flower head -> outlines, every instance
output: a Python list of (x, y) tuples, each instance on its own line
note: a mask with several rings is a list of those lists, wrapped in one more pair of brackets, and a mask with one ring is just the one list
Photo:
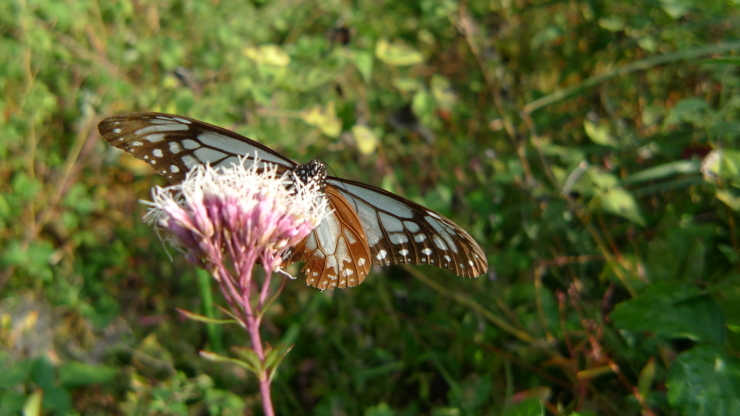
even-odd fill
[(213, 168), (208, 165), (199, 165), (193, 168), (182, 183), (163, 188), (157, 186), (153, 191), (153, 201), (144, 219), (169, 235), (167, 239), (185, 252), (188, 260), (213, 272), (223, 265), (225, 254), (229, 256), (236, 275), (241, 276), (249, 275), (258, 259), (268, 274), (280, 269), (284, 252), (301, 241), (318, 225), (329, 212), (328, 204), (318, 187), (312, 184), (303, 184), (288, 172), (278, 173), (277, 166), (255, 160), (250, 167), (245, 167), (245, 159), (229, 168)]

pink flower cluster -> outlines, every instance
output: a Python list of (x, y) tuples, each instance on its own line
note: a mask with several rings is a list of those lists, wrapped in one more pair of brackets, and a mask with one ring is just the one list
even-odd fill
[[(289, 173), (279, 174), (276, 166), (258, 161), (244, 160), (230, 168), (212, 168), (207, 165), (195, 167), (181, 184), (153, 189), (153, 200), (145, 219), (167, 235), (167, 239), (184, 252), (190, 262), (209, 271), (221, 284), (227, 298), (241, 304), (246, 302), (254, 266), (259, 260), (268, 275), (280, 269), (284, 252), (301, 241), (318, 225), (329, 212), (328, 203), (316, 185), (294, 182)], [(252, 164), (245, 168), (245, 162)]]

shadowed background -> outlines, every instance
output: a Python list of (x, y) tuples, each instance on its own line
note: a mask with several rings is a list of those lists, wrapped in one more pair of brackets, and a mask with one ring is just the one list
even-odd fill
[[(238, 328), (212, 328), (181, 318), (175, 307), (210, 314), (221, 295), (174, 250), (172, 262), (154, 232), (140, 221), (152, 185), (166, 183), (149, 166), (105, 144), (96, 128), (104, 117), (135, 111), (169, 112), (203, 120), (252, 138), (303, 164), (316, 157), (328, 164), (332, 174), (382, 187), (436, 210), (464, 227), (484, 248), (490, 273), (472, 281), (429, 266), (375, 268), (359, 288), (322, 292), (306, 286), (302, 277), (290, 282), (262, 325), (266, 341), (296, 343), (274, 379), (273, 397), (278, 415), (504, 415), (740, 414), (739, 322), (737, 213), (740, 209), (738, 136), (740, 17), (735, 1), (654, 0), (645, 2), (589, 1), (209, 1), (4, 1), (0, 4), (0, 361), (0, 415), (26, 414), (233, 415), (260, 413), (257, 383), (250, 373), (199, 358), (198, 350), (220, 351), (249, 342)], [(713, 148), (718, 159), (700, 174), (700, 162)]]

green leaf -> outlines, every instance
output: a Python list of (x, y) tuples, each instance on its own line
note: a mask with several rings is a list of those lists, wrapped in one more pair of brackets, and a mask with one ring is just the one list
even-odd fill
[(432, 76), (430, 86), (431, 92), (438, 107), (445, 110), (451, 111), (459, 100), (453, 89), (450, 80), (441, 75), (436, 74)]
[[(232, 347), (231, 350), (238, 356), (247, 363), (255, 368), (259, 370), (263, 368), (263, 363), (259, 358), (256, 353), (252, 348), (244, 347)], [(271, 351), (266, 351), (267, 354)], [(269, 348), (264, 348), (267, 350)]]
[(595, 143), (604, 146), (608, 146), (617, 147), (618, 145), (617, 141), (610, 134), (608, 126), (604, 125), (598, 125), (594, 123), (589, 120), (584, 120), (584, 128), (586, 133), (591, 140)]
[(616, 15), (612, 15), (612, 16), (600, 18), (598, 21), (599, 26), (609, 31), (613, 32), (617, 32), (622, 30), (626, 27), (624, 19), (621, 17)]
[(722, 149), (720, 150), (714, 150), (708, 154), (703, 160), (701, 164), (701, 170), (706, 180), (711, 180), (718, 177), (734, 185), (740, 185), (740, 151), (729, 149)]
[(610, 315), (612, 320), (617, 328), (633, 331), (649, 331), (666, 338), (686, 338), (696, 341), (703, 341), (721, 344), (724, 340), (724, 317), (723, 312), (711, 296), (702, 294), (695, 288), (678, 285), (659, 283), (651, 286), (644, 292), (633, 299), (618, 304)]
[(114, 379), (118, 373), (117, 368), (99, 365), (91, 365), (79, 362), (71, 362), (62, 365), (59, 369), (59, 380), (63, 387), (71, 389), (97, 383), (107, 383)]
[(655, 359), (651, 357), (643, 368), (640, 374), (638, 381), (638, 389), (640, 393), (643, 397), (647, 397), (649, 394), (656, 375), (656, 368)]
[(594, 167), (590, 167), (587, 172), (590, 179), (593, 184), (598, 188), (602, 190), (606, 190), (610, 189), (619, 185), (619, 178), (613, 174)]
[(355, 66), (362, 76), (363, 80), (366, 84), (370, 84), (372, 78), (373, 64), (374, 62), (372, 53), (363, 51), (355, 51), (352, 55), (352, 60)]
[(679, 19), (687, 13), (696, 6), (693, 0), (660, 0), (661, 6), (666, 13), (674, 19)]
[(2, 368), (2, 377), (0, 377), (0, 389), (4, 389), (12, 387), (25, 382), (30, 376), (31, 372), (36, 364), (36, 360), (24, 360), (14, 363), (6, 368)]
[(39, 416), (41, 415), (43, 395), (43, 389), (39, 388), (28, 397), (24, 404), (23, 409), (23, 416)]
[(363, 154), (368, 155), (373, 153), (376, 149), (379, 143), (379, 141), (377, 137), (371, 129), (366, 126), (360, 125), (354, 125), (351, 130), (357, 144), (359, 151)]
[(729, 190), (725, 189), (726, 190), (717, 190), (715, 194), (717, 198), (728, 206), (735, 211), (740, 211), (740, 195), (736, 195)]
[(70, 392), (63, 388), (55, 386), (44, 387), (43, 405), (45, 409), (51, 409), (56, 410), (58, 414), (67, 414), (72, 408), (72, 400)]
[(713, 111), (705, 101), (697, 98), (687, 98), (680, 101), (674, 106), (665, 121), (668, 126), (684, 122), (693, 123), (699, 125), (703, 124), (706, 116), (713, 113)]
[(288, 66), (291, 60), (289, 55), (281, 48), (277, 45), (271, 44), (267, 44), (254, 47), (248, 47), (243, 50), (244, 55), (250, 59), (260, 64), (281, 67)]
[(212, 318), (202, 315), (198, 314), (179, 308), (175, 308), (178, 312), (187, 318), (193, 320), (206, 323), (221, 324), (235, 324), (238, 322), (233, 319), (222, 319)]
[(507, 408), (503, 413), (502, 411), (502, 416), (544, 416), (544, 407), (541, 401), (537, 398), (528, 398)]
[(740, 66), (740, 57), (719, 57), (721, 58), (707, 59), (698, 62), (701, 64), (714, 64), (727, 65)]
[(728, 354), (720, 348), (710, 345), (699, 345), (694, 348), (680, 354), (670, 368), (666, 382), (668, 391), (667, 396), (669, 403), (685, 415), (699, 416), (740, 415), (740, 360)]
[(427, 124), (434, 117), (433, 113), (434, 109), (434, 102), (430, 94), (425, 89), (419, 89), (414, 95), (411, 107), (415, 115), (421, 120), (422, 124)]
[(50, 387), (54, 385), (55, 369), (51, 362), (45, 357), (41, 357), (35, 360), (35, 364), (32, 370), (31, 377), (32, 381), (41, 387), (46, 388)]
[(305, 122), (318, 128), (325, 134), (330, 137), (338, 137), (341, 132), (342, 126), (341, 120), (337, 117), (334, 103), (332, 100), (324, 109), (317, 105), (308, 110), (301, 111), (301, 117)]
[(700, 163), (696, 161), (679, 160), (681, 161), (669, 162), (643, 170), (628, 176), (622, 180), (623, 184), (637, 183), (647, 181), (663, 179), (669, 177), (682, 174), (695, 174), (699, 171)]
[(376, 43), (375, 56), (381, 61), (389, 65), (396, 66), (406, 66), (418, 64), (424, 62), (424, 57), (419, 51), (407, 45), (403, 44), (389, 43), (386, 39), (381, 39)]
[(288, 345), (278, 345), (278, 347), (267, 352), (265, 358), (265, 367), (269, 373), (270, 381), (273, 378), (279, 365), (289, 352), (293, 349), (294, 345), (286, 346)]
[[(199, 354), (204, 358), (210, 361), (224, 363), (229, 363), (237, 365), (249, 370), (255, 374), (259, 374), (259, 369), (261, 365), (254, 366), (253, 363), (235, 359), (228, 357), (223, 356), (215, 353), (204, 351), (200, 351)], [(258, 365), (260, 360), (257, 360)]]
[(606, 212), (623, 217), (634, 223), (643, 226), (645, 225), (645, 221), (639, 209), (637, 202), (631, 193), (620, 187), (614, 187), (601, 194), (601, 206)]
[(22, 410), (27, 399), (26, 395), (22, 393), (11, 390), (10, 391), (0, 392), (0, 416), (13, 416), (21, 414)]
[(364, 416), (395, 416), (396, 412), (389, 406), (385, 403), (381, 403), (375, 406), (371, 406), (365, 409)]
[(25, 200), (34, 200), (43, 187), (42, 183), (38, 180), (30, 177), (24, 172), (20, 172), (12, 178), (12, 189), (15, 194)]

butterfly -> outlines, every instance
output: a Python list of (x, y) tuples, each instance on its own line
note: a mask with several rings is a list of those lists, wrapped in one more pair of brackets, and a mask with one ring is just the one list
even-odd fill
[(175, 184), (184, 180), (187, 173), (196, 165), (209, 163), (213, 167), (228, 167), (239, 162), (240, 157), (252, 162), (258, 157), (260, 162), (277, 166), (279, 173), (288, 172), (304, 182), (315, 181), (323, 191), (333, 211), (315, 230), (283, 256), (283, 267), (295, 262), (304, 262), (303, 272), (309, 285), (322, 289), (346, 288), (360, 285), (368, 275), (371, 265), (412, 264), (426, 264), (449, 270), (462, 277), (475, 277), (487, 272), (487, 260), (481, 248), (468, 233), (445, 217), (418, 204), (381, 189), (360, 182), (328, 176), (324, 162), (316, 160), (300, 165), (264, 145), (225, 129), (186, 117), (161, 113), (146, 112), (127, 114), (108, 118), (99, 123), (99, 132), (108, 143), (148, 163), (159, 173)]

